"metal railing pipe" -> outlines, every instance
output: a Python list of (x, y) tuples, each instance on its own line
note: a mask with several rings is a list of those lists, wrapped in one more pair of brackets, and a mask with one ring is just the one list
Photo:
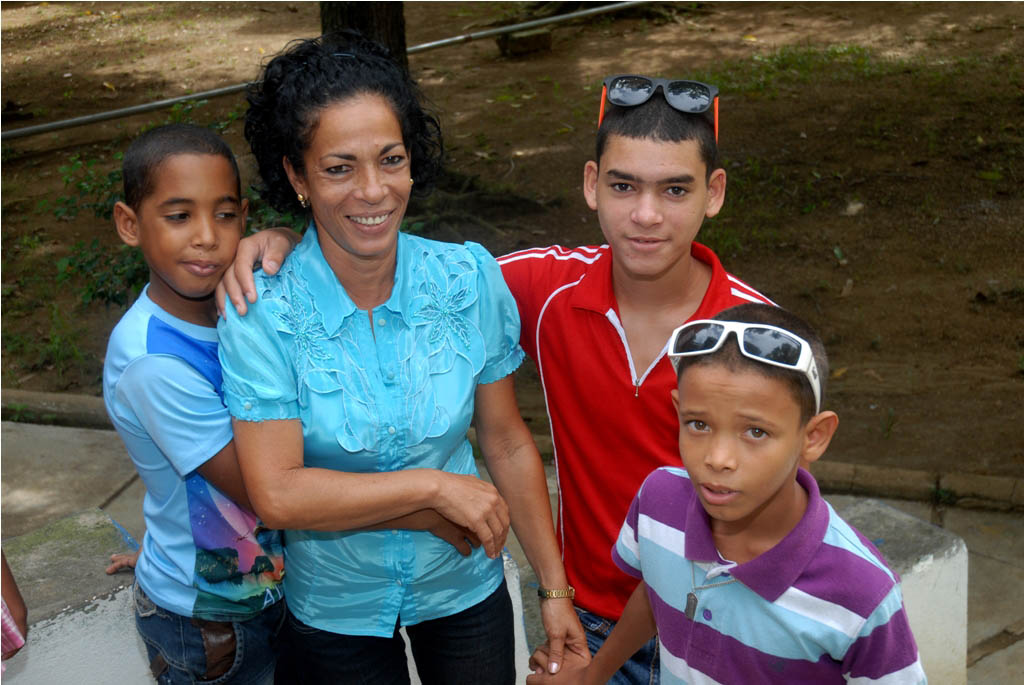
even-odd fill
[(249, 84), (245, 83), (202, 92), (104, 112), (7, 131), (0, 134), (0, 139), (7, 140), (37, 135), (53, 131), (76, 127), (129, 116), (166, 108), (182, 102), (205, 99), (233, 94), (243, 91)]
[(429, 50), (515, 32), (575, 19), (624, 9), (634, 6), (646, 4), (646, 0), (641, 1), (623, 2), (600, 6), (564, 15), (529, 21), (513, 25), (484, 30), (426, 43), (407, 49), (409, 55)]
[[(6, 131), (0, 132), (0, 140), (5, 141), (116, 119), (166, 108), (179, 103), (231, 95), (244, 91), (249, 84), (244, 83), (220, 88), (84, 116)], [(407, 54), (413, 54), (481, 39), (563, 22), (579, 18), (625, 9), (629, 7), (646, 4), (647, 0), (628, 2), (622, 2), (581, 10), (573, 13), (470, 33), (430, 42), (408, 48)]]

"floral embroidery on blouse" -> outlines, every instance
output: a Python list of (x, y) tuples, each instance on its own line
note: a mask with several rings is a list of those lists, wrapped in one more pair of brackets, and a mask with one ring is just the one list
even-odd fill
[(309, 313), (301, 301), (291, 297), (287, 301), (289, 308), (275, 312), (276, 317), (293, 336), (300, 355), (320, 361), (329, 360), (330, 356), (325, 350), (320, 341), (328, 338), (320, 313)]
[(418, 261), (416, 291), (411, 308), (413, 326), (427, 326), (426, 340), (432, 373), (441, 373), (450, 370), (457, 354), (469, 362), (475, 375), (481, 370), (486, 360), (483, 337), (475, 323), (463, 313), (478, 301), (477, 284), (479, 275), (476, 264), (466, 250), (449, 248), (438, 252), (423, 251)]
[(430, 322), (429, 342), (433, 345), (441, 342), (445, 336), (455, 334), (466, 348), (472, 346), (465, 317), (458, 314), (467, 295), (466, 289), (461, 289), (454, 293), (448, 292), (442, 293), (437, 284), (429, 283), (427, 289), (431, 302), (423, 307), (416, 315), (419, 319), (425, 319)]
[[(335, 395), (328, 400), (341, 417), (333, 431), (341, 447), (351, 453), (377, 454), (381, 451), (382, 416), (377, 397), (385, 370), (375, 360), (393, 355), (394, 371), (401, 380), (404, 442), (407, 448), (446, 434), (453, 427), (446, 394), (439, 398), (433, 377), (451, 372), (460, 356), (469, 364), (469, 382), (480, 374), (487, 361), (487, 345), (478, 325), (479, 314), (471, 309), (478, 303), (480, 270), (473, 252), (460, 245), (423, 244), (410, 237), (396, 273), (395, 292), (384, 306), (397, 315), (377, 343), (363, 330), (365, 319), (358, 310), (344, 317), (336, 331), (329, 333), (313, 292), (323, 295), (320, 271), (304, 263), (316, 257), (299, 248), (277, 276), (260, 275), (261, 295), (273, 312), (274, 328), (292, 339), (291, 349), (299, 404), (306, 419), (316, 396)], [(365, 345), (392, 345), (383, 357)]]

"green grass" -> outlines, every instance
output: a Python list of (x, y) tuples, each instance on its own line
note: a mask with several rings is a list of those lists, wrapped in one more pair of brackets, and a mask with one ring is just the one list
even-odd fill
[(715, 68), (696, 74), (696, 79), (717, 85), (723, 92), (751, 94), (756, 93), (774, 95), (779, 88), (807, 84), (819, 78), (844, 83), (885, 76), (908, 68), (907, 61), (878, 57), (865, 47), (848, 45), (834, 45), (823, 48), (806, 46), (796, 47), (788, 46), (769, 53), (757, 54), (748, 59), (728, 61)]
[(22, 367), (30, 371), (53, 368), (61, 382), (69, 370), (78, 366), (84, 361), (85, 357), (78, 344), (81, 332), (60, 309), (57, 304), (51, 302), (49, 306), (49, 329), (44, 336), (10, 332), (6, 327), (2, 334), (2, 344), (11, 355), (22, 359)]

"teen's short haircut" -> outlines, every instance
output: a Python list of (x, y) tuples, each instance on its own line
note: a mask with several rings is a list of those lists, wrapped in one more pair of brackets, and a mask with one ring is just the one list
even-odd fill
[[(777, 379), (785, 383), (800, 408), (801, 423), (805, 424), (815, 413), (815, 397), (809, 381), (804, 373), (759, 362), (741, 354), (735, 335), (731, 333), (723, 346), (711, 354), (678, 357), (677, 377), (681, 378), (683, 373), (692, 366), (719, 364), (733, 370), (754, 371), (768, 378)], [(722, 311), (712, 318), (716, 320), (770, 325), (789, 331), (809, 343), (819, 372), (822, 409), (825, 405), (826, 383), (829, 374), (829, 364), (826, 352), (820, 337), (809, 324), (794, 314), (779, 307), (757, 303), (751, 303), (736, 306)]]
[(619, 107), (609, 102), (605, 103), (605, 115), (597, 134), (595, 159), (599, 165), (609, 136), (614, 135), (635, 139), (650, 139), (655, 141), (675, 143), (690, 140), (697, 142), (701, 157), (705, 164), (707, 178), (718, 166), (718, 150), (712, 123), (705, 114), (689, 114), (677, 110), (670, 105), (659, 91), (641, 105), (630, 107)]
[(122, 171), (125, 201), (133, 210), (138, 211), (144, 199), (153, 192), (157, 170), (160, 164), (172, 156), (182, 154), (213, 155), (225, 158), (230, 164), (235, 176), (236, 193), (240, 193), (240, 175), (234, 155), (228, 145), (211, 130), (190, 124), (171, 124), (152, 129), (139, 136), (130, 144), (123, 157)]
[(344, 30), (320, 38), (294, 41), (266, 64), (259, 80), (250, 86), (247, 95), (249, 108), (246, 114), (244, 133), (256, 159), (263, 184), (260, 195), (279, 211), (301, 214), (307, 211), (299, 203), (281, 162), (287, 157), (295, 172), (305, 173), (304, 154), (310, 145), (322, 111), (329, 106), (363, 94), (379, 95), (389, 102), (401, 129), (403, 141), (410, 158), (414, 195), (428, 193), (441, 170), (443, 155), (443, 145), (439, 122), (423, 106), (424, 99), (408, 71), (392, 59), (387, 49), (353, 30)]

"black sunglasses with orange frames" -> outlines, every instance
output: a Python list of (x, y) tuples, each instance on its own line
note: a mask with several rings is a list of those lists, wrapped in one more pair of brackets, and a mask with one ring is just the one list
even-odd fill
[(668, 104), (675, 109), (685, 113), (699, 114), (711, 111), (716, 144), (718, 140), (719, 126), (718, 108), (719, 96), (717, 87), (697, 81), (654, 78), (638, 75), (613, 75), (604, 79), (599, 116), (598, 127), (603, 122), (606, 101), (621, 107), (637, 106), (647, 102), (660, 88)]

